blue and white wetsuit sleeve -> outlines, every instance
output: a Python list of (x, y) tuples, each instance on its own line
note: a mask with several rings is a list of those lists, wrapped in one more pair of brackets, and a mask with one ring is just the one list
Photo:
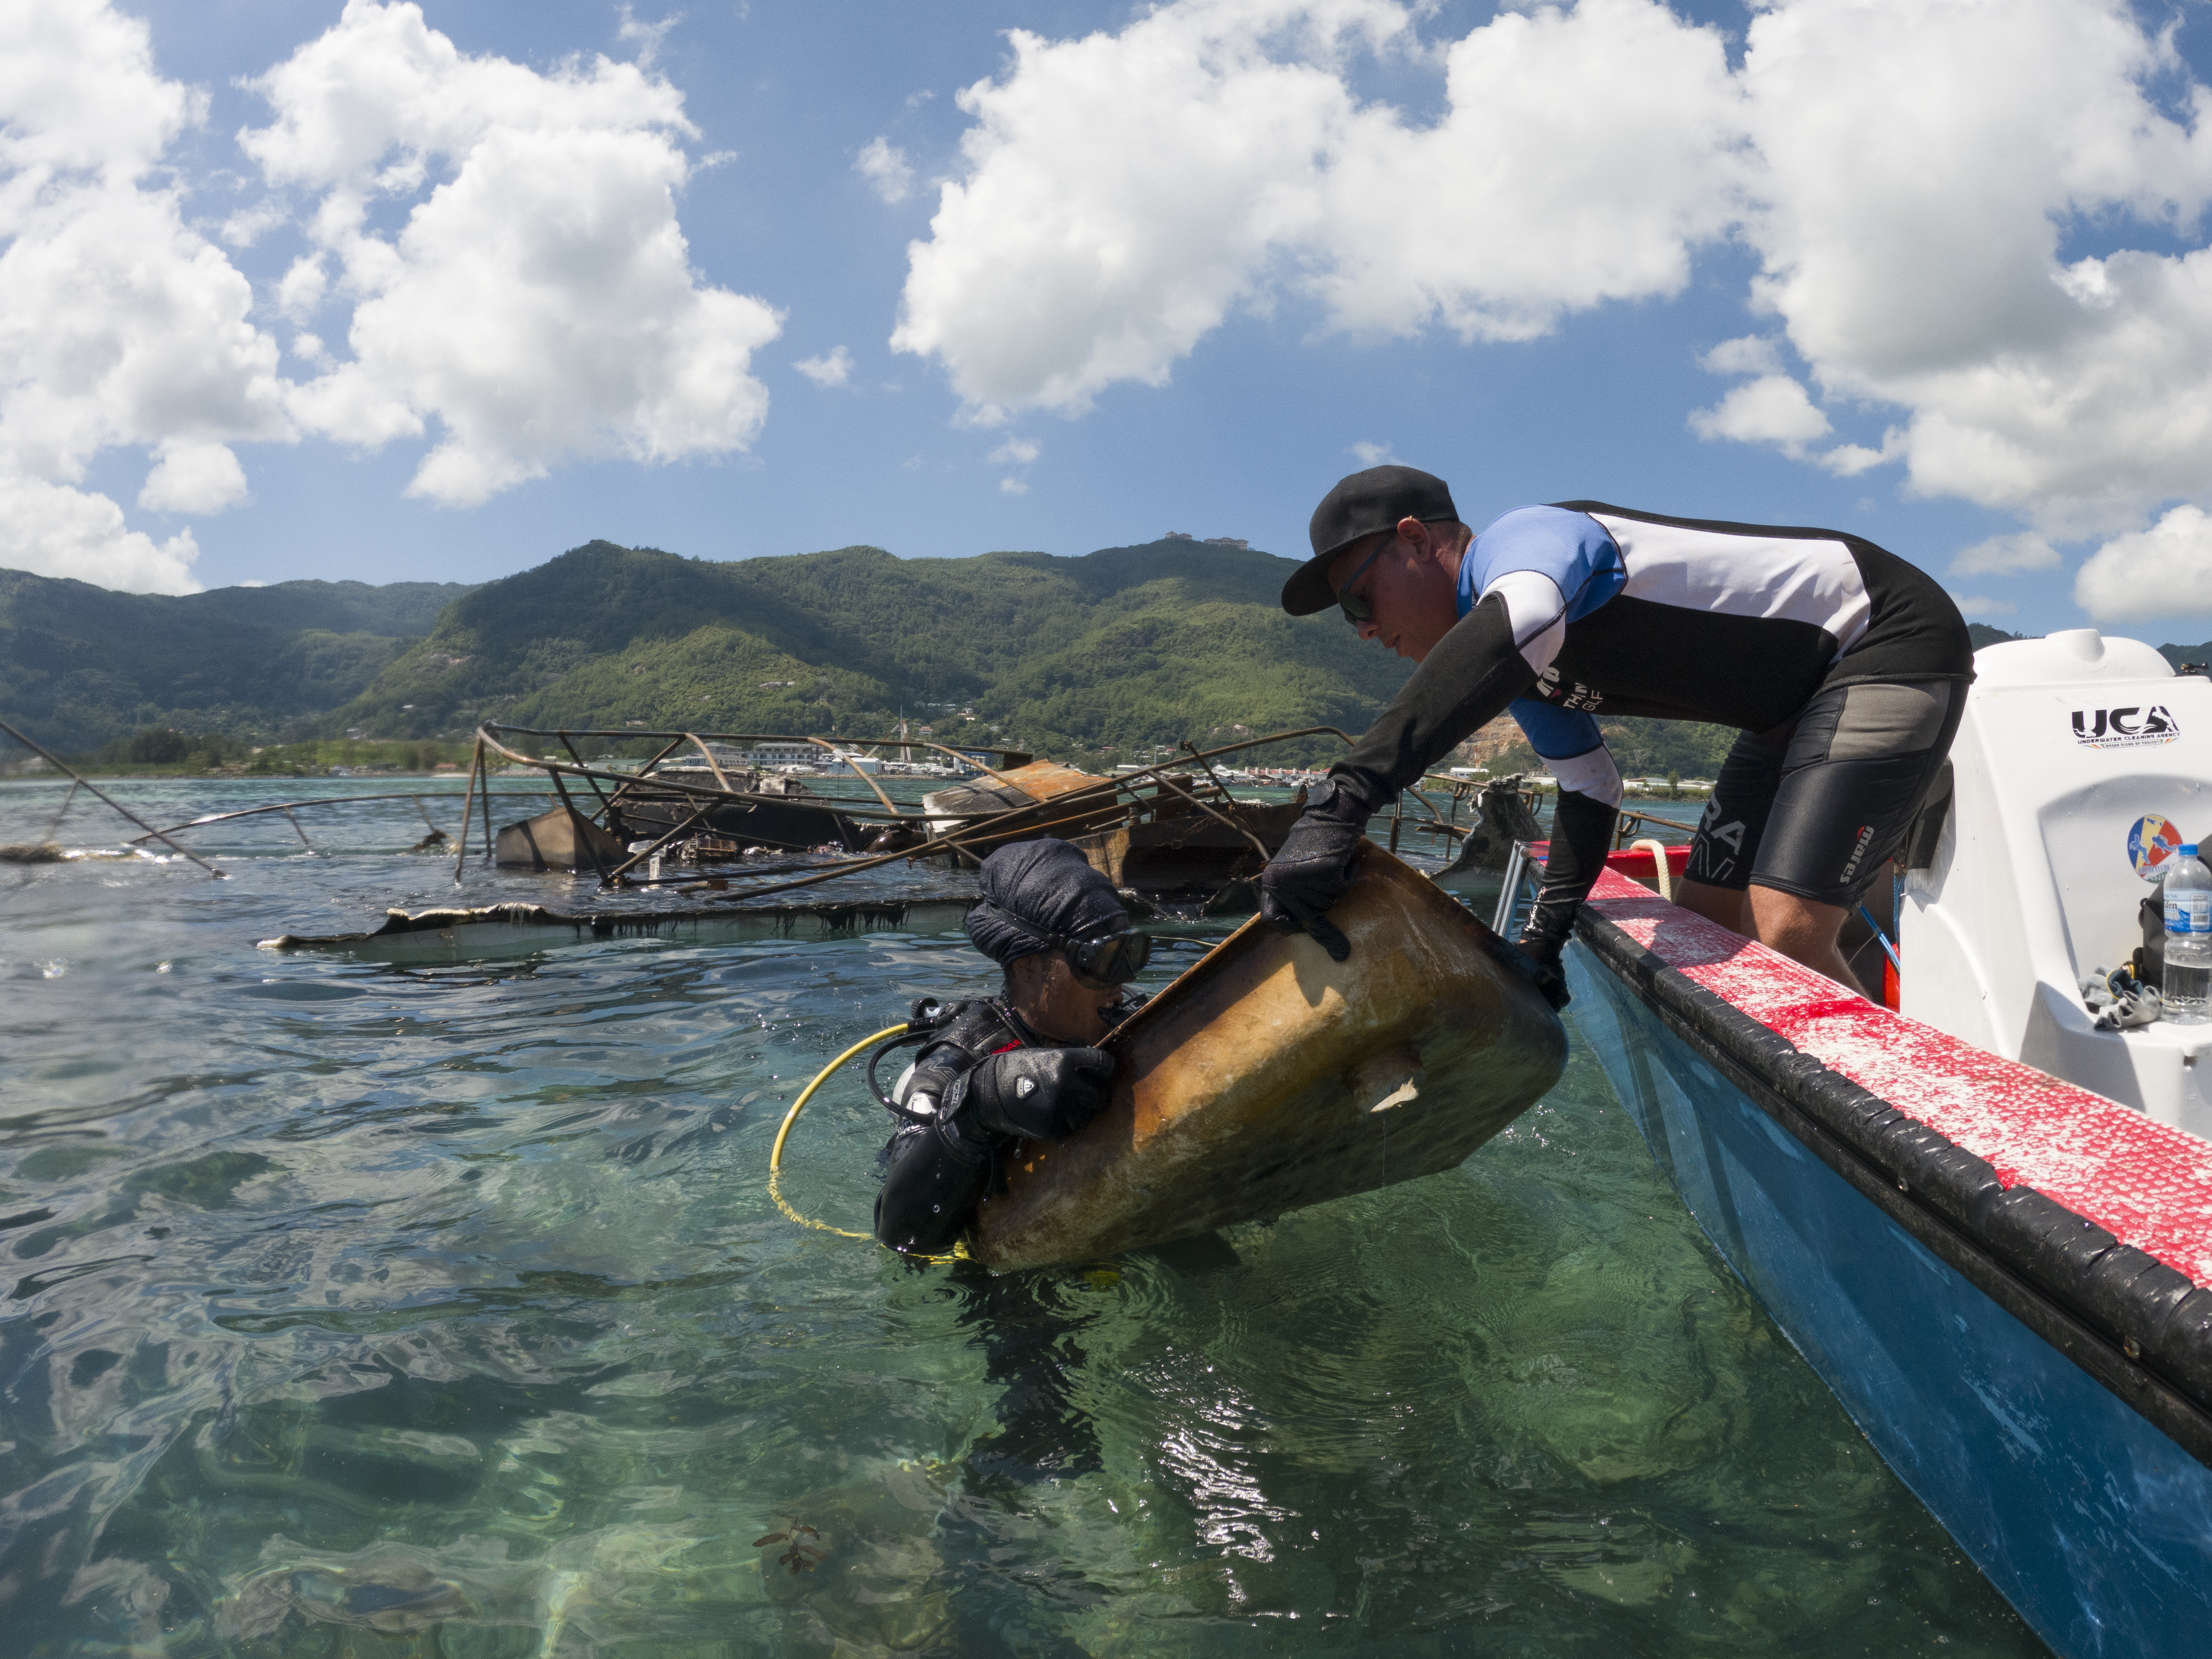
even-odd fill
[[(1568, 623), (1589, 614), (1620, 591), (1626, 578), (1620, 550), (1602, 527), (1585, 514), (1540, 506), (1508, 513), (1485, 532), (1462, 562), (1459, 602), (1463, 617), (1479, 598), (1504, 605), (1515, 647), (1540, 680), (1559, 653)], [(1593, 716), (1531, 696), (1516, 699), (1508, 708), (1538, 756), (1546, 761), (1562, 788), (1617, 809), (1623, 797), (1622, 780)]]
[[(1361, 797), (1378, 804), (1409, 783), (1466, 737), (1528, 693), (1563, 646), (1566, 627), (1613, 596), (1626, 582), (1625, 563), (1611, 536), (1589, 514), (1540, 506), (1508, 513), (1478, 537), (1460, 562), (1457, 624), (1434, 647), (1383, 714), (1331, 770)], [(1586, 741), (1565, 745), (1573, 751), (1559, 757), (1577, 780), (1567, 787), (1605, 791), (1604, 773), (1612, 768), (1593, 723), (1586, 722)], [(1603, 757), (1574, 767), (1577, 756), (1592, 753)], [(1563, 746), (1548, 738), (1538, 752)]]

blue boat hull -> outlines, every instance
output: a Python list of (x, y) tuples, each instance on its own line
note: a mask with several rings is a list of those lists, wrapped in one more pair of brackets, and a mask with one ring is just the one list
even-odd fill
[(1566, 956), (1574, 1019), (1650, 1147), (1707, 1235), (1888, 1463), (2041, 1638), (2068, 1657), (2212, 1653), (2212, 1471), (1929, 1249), (1682, 1037), (1584, 945)]

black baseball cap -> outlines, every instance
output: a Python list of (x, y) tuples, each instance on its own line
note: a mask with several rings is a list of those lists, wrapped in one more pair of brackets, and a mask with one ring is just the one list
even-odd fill
[(1366, 537), (1392, 527), (1407, 516), (1427, 523), (1459, 522), (1459, 516), (1445, 481), (1419, 469), (1394, 465), (1371, 468), (1345, 477), (1328, 493), (1314, 513), (1309, 528), (1314, 556), (1292, 574), (1282, 590), (1281, 605), (1292, 617), (1321, 612), (1337, 601), (1327, 579), (1330, 562), (1346, 547)]

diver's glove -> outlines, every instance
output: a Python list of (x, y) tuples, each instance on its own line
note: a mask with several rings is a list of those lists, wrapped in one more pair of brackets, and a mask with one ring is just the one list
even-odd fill
[(1114, 1057), (1096, 1048), (1018, 1048), (988, 1056), (966, 1073), (955, 1087), (959, 1096), (947, 1109), (988, 1133), (1052, 1141), (1065, 1139), (1088, 1123), (1106, 1105), (1116, 1063)]
[(1524, 932), (1516, 947), (1533, 970), (1533, 983), (1555, 1012), (1563, 1012), (1571, 999), (1559, 963), (1563, 947), (1560, 941), (1540, 935), (1534, 929)]
[(1261, 877), (1260, 915), (1271, 928), (1285, 934), (1305, 931), (1337, 962), (1346, 961), (1351, 953), (1350, 943), (1340, 929), (1325, 920), (1325, 914), (1352, 885), (1356, 874), (1357, 848), (1371, 811), (1367, 802), (1334, 776), (1320, 786)]

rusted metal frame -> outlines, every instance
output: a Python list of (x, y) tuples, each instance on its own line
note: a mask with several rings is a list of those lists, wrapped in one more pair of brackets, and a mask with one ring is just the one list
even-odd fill
[[(429, 828), (438, 827), (421, 803), (429, 799), (451, 799), (443, 793), (392, 793), (361, 796), (319, 798), (278, 803), (205, 815), (167, 827), (166, 834), (254, 816), (316, 807), (399, 799), (415, 802)], [(518, 791), (493, 799), (535, 799), (550, 795), (550, 791)], [(136, 845), (155, 837), (142, 835), (126, 844)]]
[(1257, 852), (1263, 867), (1270, 856), (1263, 842), (1246, 826), (1233, 821), (1163, 775), (1158, 781), (1164, 787), (1173, 790), (1196, 808), (1246, 838)]
[(490, 816), (489, 783), (489, 758), (484, 761), (483, 781), (485, 787), (479, 795), (483, 824), (483, 859), (486, 864), (495, 866), (495, 840)]
[[(742, 793), (732, 788), (711, 749), (698, 735), (687, 732), (684, 735), (700, 752), (724, 793), (732, 794)], [(579, 757), (578, 766), (583, 764)]]
[(226, 878), (228, 874), (149, 825), (59, 758), (4, 720), (0, 720), (0, 730), (41, 757), (133, 823), (206, 871), (214, 878)]
[(1194, 743), (1188, 739), (1183, 739), (1178, 746), (1186, 750), (1204, 767), (1207, 775), (1224, 800), (1233, 803), (1235, 799), (1225, 782), (1216, 771), (1211, 762), (1200, 757)]
[(483, 760), (483, 740), (479, 732), (472, 755), (456, 849), (456, 861), (453, 878), (454, 885), (461, 884), (471, 811), (477, 789), (477, 780)]
[[(878, 738), (847, 738), (848, 742), (862, 748), (896, 747), (902, 748), (924, 747), (965, 759), (960, 752), (924, 738), (892, 737)], [(755, 744), (763, 742), (817, 743), (823, 740), (799, 734), (706, 732), (702, 734), (709, 740)], [(605, 737), (632, 740), (672, 735), (665, 732), (594, 730), (572, 730), (569, 734), (577, 737)], [(560, 732), (550, 729), (498, 726), (497, 722), (487, 722), (501, 730), (529, 735), (556, 736)], [(976, 744), (984, 751), (1001, 756), (1031, 755), (1031, 751), (1006, 745)], [(690, 733), (678, 733), (678, 741)], [(1285, 735), (1306, 735), (1303, 731)]]
[[(617, 787), (606, 810), (611, 819), (629, 791), (649, 775), (653, 768), (680, 745), (683, 740), (680, 737), (670, 741), (640, 767), (636, 773), (630, 775)], [(611, 830), (612, 825), (611, 821), (608, 826)]]
[[(591, 826), (591, 819), (574, 805), (557, 775), (550, 775), (555, 788), (560, 797), (562, 806), (566, 808), (574, 820), (587, 827)], [(580, 836), (600, 878), (602, 890), (607, 885), (608, 878), (606, 870), (595, 845), (587, 835)]]
[[(717, 799), (757, 800), (787, 799), (781, 797), (767, 797), (747, 792), (688, 784), (659, 776), (610, 773), (580, 765), (529, 756), (513, 750), (478, 729), (487, 749), (507, 761), (547, 773), (549, 777), (556, 773), (587, 779), (597, 778), (624, 784), (649, 786), (656, 790)], [(815, 797), (817, 801), (844, 813), (872, 820), (884, 816), (876, 809), (838, 798)], [(900, 822), (915, 823), (920, 815), (900, 814), (895, 808), (890, 816)], [(586, 732), (578, 735), (605, 735)]]
[[(870, 789), (886, 809), (896, 814), (897, 809), (872, 777), (855, 768), (849, 768)], [(808, 741), (828, 750), (833, 757), (843, 758), (842, 754), (830, 740), (817, 738), (808, 738)]]
[[(1041, 831), (1082, 822), (1096, 806), (1099, 791), (1133, 793), (1134, 785), (1172, 762), (1121, 777), (1100, 780), (1100, 784), (1052, 798), (1048, 805), (1055, 809), (1083, 802), (1081, 810), (1025, 827)], [(850, 862), (792, 881), (750, 889), (736, 896), (741, 901), (819, 884), (915, 855), (914, 849), (902, 849)], [(1048, 803), (1037, 803), (986, 817), (969, 824), (968, 828), (932, 839), (930, 851), (951, 850), (1008, 825), (1006, 822), (1039, 810)], [(1205, 752), (1216, 755), (1304, 735), (1332, 734), (1348, 744), (1353, 740), (1338, 727), (1317, 726), (1279, 733)]]
[[(1059, 808), (1080, 803), (1080, 810), (1021, 827), (1041, 831), (1083, 822), (1097, 807), (1100, 793), (1135, 794), (1135, 785), (1158, 767), (1123, 778), (1101, 779), (1099, 784), (1052, 798), (1048, 802), (1027, 805), (984, 815), (933, 814), (933, 817), (961, 817), (966, 827), (932, 839), (926, 849), (903, 848), (841, 864), (794, 881), (749, 889), (736, 896), (742, 900), (816, 884), (879, 866), (892, 861), (965, 848), (970, 842), (1015, 826), (1014, 821), (1048, 807)], [(723, 878), (700, 877), (684, 884)]]
[[(1038, 810), (1037, 805), (1013, 809), (970, 824), (967, 829), (934, 838), (927, 849), (903, 848), (840, 865), (794, 881), (749, 889), (735, 896), (743, 900), (819, 884), (894, 861), (956, 848), (1006, 825), (994, 823), (994, 820), (1008, 819)], [(1041, 831), (1081, 822), (1089, 815), (1089, 809), (1025, 827)], [(1069, 798), (1058, 796), (1049, 804), (1057, 806)], [(700, 877), (696, 881), (726, 878)]]
[(73, 780), (70, 789), (65, 794), (64, 800), (51, 823), (44, 838), (50, 842), (55, 838), (78, 789), (82, 787), (81, 780)]
[[(580, 767), (585, 764), (580, 753), (577, 750), (568, 732), (563, 731), (556, 734)], [(586, 776), (585, 781), (589, 784), (600, 802), (600, 811), (604, 813), (609, 804), (608, 797), (595, 779)]]
[[(1148, 779), (1160, 781), (1169, 768), (1183, 764), (1182, 761), (1162, 763), (1109, 778), (1049, 798), (1054, 806), (1091, 799), (1103, 792), (1134, 793), (1134, 787)], [(1303, 736), (1324, 734), (1334, 735), (1348, 745), (1353, 741), (1346, 733), (1333, 726), (1319, 726), (1272, 734), (1211, 750), (1193, 751), (1194, 757), (1204, 761), (1218, 756)], [(963, 815), (938, 813), (928, 815), (934, 817), (957, 817)], [(1015, 808), (1005, 816), (1034, 808)]]
[(693, 829), (714, 810), (715, 803), (710, 802), (700, 807), (689, 819), (672, 829), (645, 848), (634, 854), (611, 872), (602, 878), (603, 888), (619, 884), (625, 875), (640, 863), (648, 860), (669, 844)]

